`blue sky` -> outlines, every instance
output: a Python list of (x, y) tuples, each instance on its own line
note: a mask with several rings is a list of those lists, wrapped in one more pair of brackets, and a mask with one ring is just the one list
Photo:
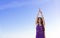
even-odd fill
[(35, 23), (35, 19), (38, 12), (38, 8), (42, 8), (41, 9), (45, 18), (45, 26), (46, 28), (45, 27), (46, 31), (46, 38), (58, 38), (56, 37), (60, 38), (59, 36), (60, 32), (60, 27), (59, 29), (60, 25), (59, 27), (60, 23), (58, 22), (60, 22), (59, 18), (60, 20), (60, 0), (0, 0), (0, 38), (35, 38), (36, 33), (34, 32), (36, 32), (35, 28), (36, 30), (35, 26), (36, 27)]

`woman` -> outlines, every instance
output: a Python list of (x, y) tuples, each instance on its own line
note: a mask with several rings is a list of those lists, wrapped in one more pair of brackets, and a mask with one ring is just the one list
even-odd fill
[[(36, 38), (45, 38), (45, 26), (44, 28), (45, 24), (44, 18), (41, 11), (39, 10), (38, 14), (36, 18), (36, 26), (37, 24), (36, 29)], [(41, 14), (41, 17), (38, 17), (39, 14)]]

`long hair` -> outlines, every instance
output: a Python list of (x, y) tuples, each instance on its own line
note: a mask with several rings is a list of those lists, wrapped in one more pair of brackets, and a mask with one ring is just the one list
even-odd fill
[(38, 17), (37, 20), (38, 25), (39, 23), (39, 19), (41, 19), (41, 23), (43, 26), (43, 21), (41, 17)]

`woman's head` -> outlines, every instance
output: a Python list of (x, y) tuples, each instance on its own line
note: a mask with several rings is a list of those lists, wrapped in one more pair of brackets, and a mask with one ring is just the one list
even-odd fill
[(43, 24), (43, 21), (41, 17), (38, 17), (37, 19), (37, 23), (40, 24), (44, 25)]

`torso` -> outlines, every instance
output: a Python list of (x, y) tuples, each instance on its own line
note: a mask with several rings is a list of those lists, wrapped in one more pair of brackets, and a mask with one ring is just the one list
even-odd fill
[(36, 28), (37, 30), (41, 30), (41, 28), (44, 32), (44, 26), (40, 24), (37, 24)]

